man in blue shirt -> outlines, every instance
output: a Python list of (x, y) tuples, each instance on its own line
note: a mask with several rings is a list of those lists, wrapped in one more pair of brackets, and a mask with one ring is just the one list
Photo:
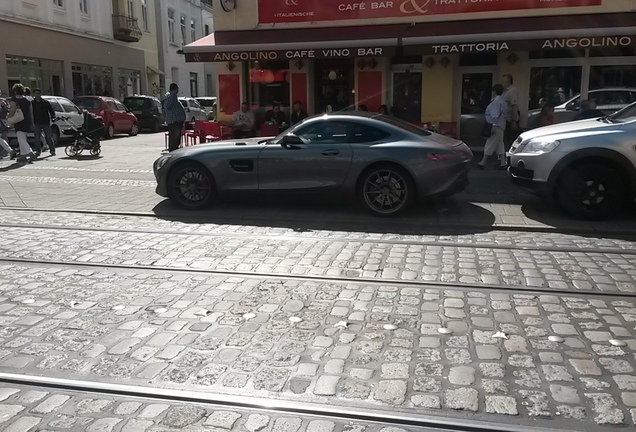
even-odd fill
[(171, 152), (179, 148), (181, 138), (181, 134), (186, 117), (185, 111), (178, 98), (178, 93), (179, 89), (177, 83), (171, 83), (169, 87), (169, 92), (165, 95), (163, 103), (164, 106), (166, 122), (168, 127), (169, 139), (169, 151)]
[(503, 141), (506, 124), (506, 120), (508, 105), (502, 96), (504, 90), (502, 84), (495, 84), (492, 89), (493, 99), (487, 107), (485, 113), (485, 118), (486, 122), (492, 125), (491, 136), (487, 138), (484, 149), (484, 154), (480, 163), (475, 166), (483, 170), (489, 157), (496, 153), (500, 160), (500, 165), (496, 169), (505, 169), (507, 164), (506, 159), (504, 141)]

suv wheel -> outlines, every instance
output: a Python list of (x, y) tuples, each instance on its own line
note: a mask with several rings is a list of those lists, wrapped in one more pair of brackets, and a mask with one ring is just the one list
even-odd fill
[(611, 167), (601, 164), (584, 164), (566, 170), (557, 186), (557, 199), (559, 204), (564, 211), (575, 218), (587, 220), (600, 220), (615, 216), (621, 209), (625, 201), (625, 186), (621, 178)]

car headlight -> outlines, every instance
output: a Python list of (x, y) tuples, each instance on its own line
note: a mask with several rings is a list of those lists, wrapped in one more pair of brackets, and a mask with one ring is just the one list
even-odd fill
[(561, 142), (557, 140), (547, 139), (532, 139), (527, 143), (521, 145), (514, 153), (526, 153), (543, 154), (551, 152), (559, 146)]
[(158, 170), (162, 168), (173, 156), (171, 155), (164, 155), (155, 162), (155, 168)]

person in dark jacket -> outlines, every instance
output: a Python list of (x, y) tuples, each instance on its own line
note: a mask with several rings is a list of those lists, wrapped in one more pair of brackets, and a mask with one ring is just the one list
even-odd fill
[(15, 114), (18, 108), (23, 112), (23, 120), (14, 124), (15, 129), (20, 149), (20, 160), (23, 161), (31, 160), (36, 158), (27, 140), (28, 133), (33, 129), (33, 119), (31, 102), (24, 96), (24, 85), (17, 83), (13, 85), (12, 90), (15, 96), (10, 99), (10, 110), (8, 118), (11, 119)]
[(34, 120), (34, 148), (36, 156), (39, 156), (42, 150), (41, 143), (41, 136), (43, 131), (52, 157), (56, 154), (56, 150), (52, 135), (51, 122), (55, 117), (55, 112), (49, 102), (42, 98), (42, 93), (40, 89), (37, 88), (33, 90), (33, 99), (32, 104)]
[(304, 119), (308, 117), (307, 116), (306, 112), (302, 110), (300, 101), (294, 101), (293, 104), (291, 118), (291, 124), (292, 126), (298, 123)]

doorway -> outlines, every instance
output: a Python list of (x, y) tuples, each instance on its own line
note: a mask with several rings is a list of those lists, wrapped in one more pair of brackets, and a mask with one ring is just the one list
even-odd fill
[(353, 62), (343, 61), (334, 62), (332, 61), (317, 61), (315, 63), (315, 113), (322, 113), (330, 111), (354, 110), (354, 73)]
[(391, 112), (394, 116), (406, 121), (414, 123), (421, 123), (422, 80), (422, 76), (421, 72), (402, 71), (393, 73), (393, 85), (392, 89), (393, 95), (393, 105), (391, 108)]
[(491, 90), (494, 82), (495, 72), (494, 68), (489, 67), (487, 68), (468, 68), (460, 70), (461, 82), (461, 97), (459, 131), (461, 140), (465, 142), (471, 148), (479, 148), (484, 146), (486, 139), (480, 136), (481, 130), (485, 119), (484, 112), (491, 100), (492, 91)]

